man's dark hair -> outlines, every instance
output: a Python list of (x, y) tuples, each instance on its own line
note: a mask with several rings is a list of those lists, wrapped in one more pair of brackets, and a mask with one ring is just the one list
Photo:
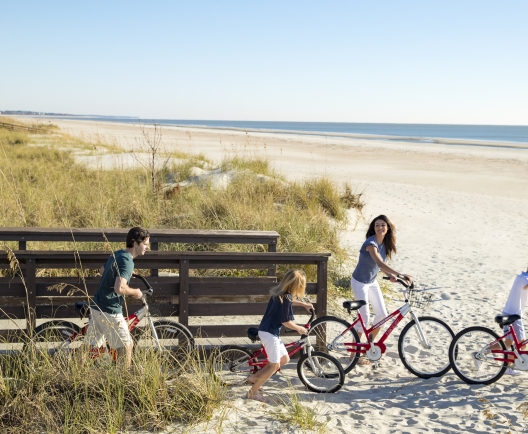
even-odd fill
[(150, 233), (145, 229), (141, 227), (134, 227), (128, 232), (126, 240), (126, 248), (130, 248), (134, 247), (134, 243), (135, 241), (138, 245), (142, 242), (147, 238), (150, 237)]

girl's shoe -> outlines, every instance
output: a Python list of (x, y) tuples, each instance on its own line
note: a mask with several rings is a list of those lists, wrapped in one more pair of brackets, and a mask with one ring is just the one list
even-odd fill
[(521, 375), (521, 372), (513, 368), (509, 367), (510, 368), (507, 368), (504, 374), (506, 375), (517, 376)]

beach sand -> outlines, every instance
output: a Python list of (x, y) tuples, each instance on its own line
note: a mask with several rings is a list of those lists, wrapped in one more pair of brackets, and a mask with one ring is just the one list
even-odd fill
[[(379, 214), (386, 214), (398, 228), (398, 254), (391, 264), (397, 269), (412, 275), (417, 282), (432, 286), (441, 286), (438, 299), (426, 313), (444, 319), (455, 332), (471, 325), (486, 325), (499, 333), (493, 319), (503, 308), (513, 277), (528, 267), (528, 146), (518, 145), (512, 146), (483, 143), (473, 146), (456, 145), (448, 141), (441, 143), (423, 143), (352, 137), (253, 132), (198, 128), (162, 127), (165, 146), (202, 154), (218, 162), (227, 154), (259, 155), (268, 157), (276, 169), (290, 179), (318, 176), (326, 176), (340, 183), (349, 182), (356, 191), (361, 191), (366, 204), (362, 217), (351, 212), (349, 229), (342, 234), (343, 244), (353, 252), (361, 245), (369, 220)], [(294, 362), (266, 384), (266, 391), (275, 403), (265, 405), (240, 399), (246, 388), (234, 390), (226, 413), (219, 414), (211, 421), (191, 430), (198, 432), (247, 432), (258, 433), (299, 431), (279, 421), (274, 414), (283, 408), (280, 400), (289, 397), (285, 387), (290, 380), (294, 391), (305, 405), (316, 409), (327, 424), (325, 432), (391, 433), (454, 432), (525, 432), (528, 428), (516, 406), (526, 401), (528, 372), (514, 378), (506, 376), (490, 386), (468, 386), (451, 372), (440, 378), (425, 380), (415, 377), (404, 368), (397, 356), (397, 340), (401, 326), (387, 341), (389, 347), (378, 370), (362, 365), (349, 374), (344, 388), (336, 394), (318, 395), (304, 390), (297, 377)], [(139, 126), (108, 123), (52, 120), (66, 132), (92, 140), (109, 141), (129, 149), (140, 134)], [(399, 306), (397, 300), (388, 302), (390, 311)], [(487, 421), (487, 409), (498, 416)]]

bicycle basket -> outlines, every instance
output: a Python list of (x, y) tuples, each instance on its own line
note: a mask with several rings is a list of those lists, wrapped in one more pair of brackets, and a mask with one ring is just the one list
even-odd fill
[(409, 292), (409, 304), (413, 307), (421, 309), (427, 309), (432, 301), (432, 296), (433, 296), (432, 292), (421, 289), (411, 289)]

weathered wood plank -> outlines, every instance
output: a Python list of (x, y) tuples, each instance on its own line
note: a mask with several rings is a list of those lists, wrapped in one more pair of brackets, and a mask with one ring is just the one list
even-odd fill
[[(175, 229), (149, 229), (151, 236), (149, 240), (153, 243), (206, 243), (251, 244), (275, 244), (280, 235), (275, 231), (248, 231), (226, 230), (197, 230)], [(0, 228), (0, 240), (7, 241), (67, 241), (86, 242), (124, 242), (129, 229), (103, 228), (42, 228), (13, 227), (9, 228)]]

